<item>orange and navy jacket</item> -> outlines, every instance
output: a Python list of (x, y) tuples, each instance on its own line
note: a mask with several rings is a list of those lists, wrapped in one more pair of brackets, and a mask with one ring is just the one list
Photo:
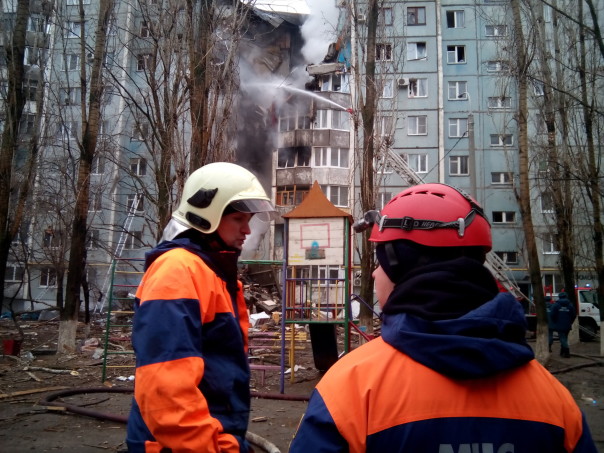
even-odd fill
[(524, 317), (520, 304), (509, 294), (501, 293), (491, 301), (456, 319), (429, 321), (407, 313), (398, 313), (383, 317), (382, 336), (356, 349), (333, 365), (316, 387), (290, 449), (290, 453), (323, 452), (401, 452), (448, 453), (597, 452), (583, 415), (569, 392), (535, 360), (529, 346), (517, 337), (518, 327), (523, 334)]
[(137, 292), (133, 332), (133, 345), (136, 355), (135, 391), (127, 428), (127, 443), (130, 452), (246, 452), (250, 449), (245, 439), (250, 407), (249, 370), (247, 355), (247, 335), (249, 322), (240, 282), (236, 279), (238, 253), (204, 251), (194, 242), (187, 238), (178, 238), (173, 241), (161, 243), (146, 256), (146, 271)]

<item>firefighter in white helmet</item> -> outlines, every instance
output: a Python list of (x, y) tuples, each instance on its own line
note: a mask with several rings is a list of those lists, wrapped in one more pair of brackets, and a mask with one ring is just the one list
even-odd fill
[(251, 232), (249, 223), (253, 216), (266, 215), (275, 211), (260, 182), (251, 172), (235, 164), (219, 162), (207, 165), (193, 172), (186, 181), (181, 202), (165, 230), (161, 243), (146, 255), (145, 273), (137, 291), (133, 333), (133, 344), (136, 355), (135, 391), (127, 429), (127, 443), (130, 452), (188, 451), (207, 452), (245, 452), (250, 449), (245, 439), (250, 409), (249, 368), (247, 357), (247, 335), (249, 324), (241, 283), (237, 278), (237, 261), (247, 235)]

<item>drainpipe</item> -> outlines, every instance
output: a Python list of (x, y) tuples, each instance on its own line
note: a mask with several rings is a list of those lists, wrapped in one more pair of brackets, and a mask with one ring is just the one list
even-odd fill
[(440, 0), (435, 1), (436, 24), (437, 46), (437, 73), (438, 79), (437, 83), (438, 101), (438, 182), (445, 183), (445, 166), (444, 131), (444, 78), (442, 57), (443, 59), (442, 42), (441, 17), (441, 4)]
[(471, 189), (470, 193), (474, 198), (478, 200), (477, 185), (476, 179), (476, 174), (478, 170), (476, 166), (476, 153), (475, 144), (474, 121), (474, 116), (471, 111), (468, 115), (468, 138), (469, 142), (468, 146), (469, 150), (469, 160), (470, 182)]

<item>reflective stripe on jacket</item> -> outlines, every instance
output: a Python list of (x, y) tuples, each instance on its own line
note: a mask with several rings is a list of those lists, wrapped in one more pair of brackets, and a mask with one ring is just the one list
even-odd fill
[(321, 380), (312, 396), (306, 413), (290, 449), (291, 453), (314, 452), (409, 452), (454, 453), (464, 452), (489, 453), (554, 452), (595, 452), (589, 433), (581, 413), (569, 392), (546, 370), (534, 360), (511, 370), (481, 379), (452, 379), (425, 366), (378, 338), (355, 350), (338, 361)]
[(202, 253), (194, 253), (183, 248), (173, 248), (160, 254), (147, 269), (136, 295), (137, 303), (133, 334), (133, 343), (137, 358), (134, 401), (128, 423), (127, 441), (130, 452), (240, 452), (249, 450), (245, 439), (250, 407), (249, 370), (247, 351), (248, 316), (240, 282), (231, 282), (231, 288), (238, 288), (236, 294), (230, 295), (227, 283), (202, 258), (209, 259)]

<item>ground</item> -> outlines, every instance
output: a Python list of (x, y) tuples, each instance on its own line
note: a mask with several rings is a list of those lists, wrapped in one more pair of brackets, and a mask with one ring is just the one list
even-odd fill
[[(122, 365), (128, 366), (123, 368), (107, 368), (106, 379), (103, 383), (103, 362), (93, 338), (103, 343), (102, 323), (92, 326), (88, 334), (89, 342), (82, 341), (79, 350), (71, 355), (59, 356), (54, 353), (59, 324), (55, 321), (22, 321), (24, 338), (19, 357), (4, 355), (0, 358), (0, 444), (5, 452), (113, 452), (126, 451), (124, 422), (130, 405), (132, 382), (127, 379), (133, 374), (131, 355), (111, 355), (108, 363), (113, 366)], [(249, 431), (272, 443), (280, 452), (286, 452), (306, 405), (304, 398), (308, 397), (321, 375), (315, 368), (310, 345), (300, 342), (303, 349), (296, 351), (296, 362), (301, 368), (295, 370), (293, 382), (289, 374), (284, 379), (284, 393), (280, 394), (281, 374), (268, 370), (263, 384), (261, 373), (257, 371), (252, 372), (252, 389), (262, 397), (253, 399)], [(564, 360), (554, 353), (548, 368), (571, 392), (585, 414), (599, 449), (604, 452), (604, 368), (598, 341), (574, 345), (571, 349), (572, 357)], [(3, 340), (12, 329), (11, 320), (0, 320), (0, 336)], [(111, 342), (115, 351), (120, 351), (120, 335), (112, 333)], [(267, 353), (265, 363), (277, 360)], [(69, 397), (64, 394), (67, 390), (79, 392)], [(84, 329), (79, 329), (78, 338), (85, 338)], [(256, 452), (264, 451), (256, 447)]]

